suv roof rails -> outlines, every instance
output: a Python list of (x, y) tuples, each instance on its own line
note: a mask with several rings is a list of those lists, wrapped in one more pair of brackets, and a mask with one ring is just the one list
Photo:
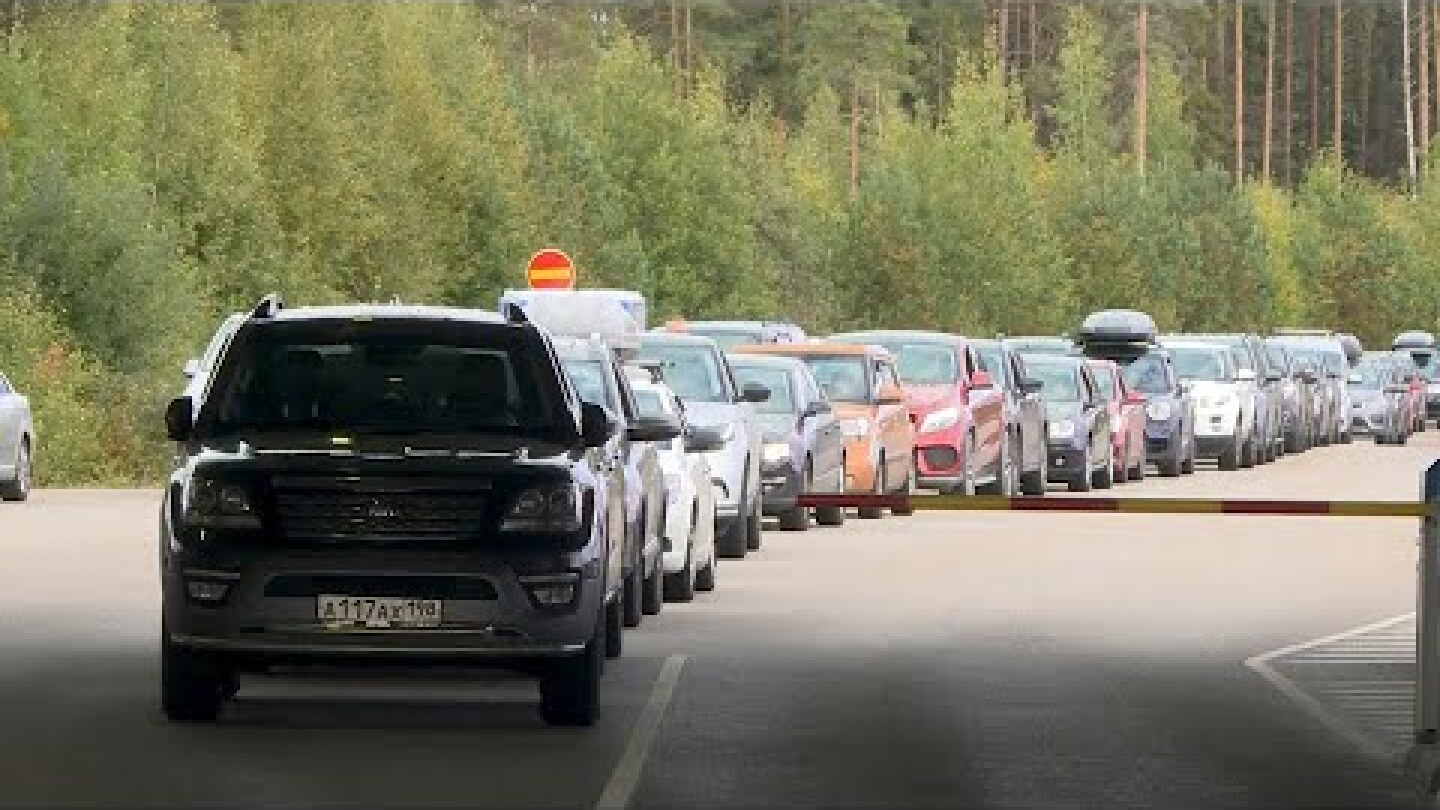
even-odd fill
[(286, 307), (281, 296), (277, 293), (272, 293), (263, 297), (251, 311), (250, 318), (272, 318), (280, 311)]
[(521, 326), (530, 324), (531, 322), (523, 307), (515, 302), (508, 301), (503, 303), (502, 308), (502, 314), (505, 320), (508, 324)]

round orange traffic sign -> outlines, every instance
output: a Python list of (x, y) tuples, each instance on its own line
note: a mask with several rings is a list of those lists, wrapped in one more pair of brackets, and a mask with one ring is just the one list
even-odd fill
[(527, 265), (526, 271), (528, 284), (533, 289), (573, 289), (575, 281), (575, 268), (569, 256), (563, 251), (556, 249), (545, 249), (534, 254)]

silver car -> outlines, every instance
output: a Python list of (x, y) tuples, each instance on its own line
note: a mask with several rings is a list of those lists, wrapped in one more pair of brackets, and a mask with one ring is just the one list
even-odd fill
[(30, 407), (28, 399), (16, 390), (5, 375), (0, 374), (0, 499), (8, 501), (23, 501), (27, 499), (31, 488), (34, 452), (34, 431)]
[(665, 383), (680, 397), (693, 424), (719, 429), (724, 447), (706, 455), (719, 487), (716, 509), (716, 541), (718, 554), (725, 558), (740, 558), (761, 546), (762, 490), (761, 468), (763, 432), (751, 404), (769, 399), (769, 389), (753, 384), (740, 387), (724, 354), (713, 339), (693, 335), (648, 333), (641, 339), (640, 362), (659, 366)]

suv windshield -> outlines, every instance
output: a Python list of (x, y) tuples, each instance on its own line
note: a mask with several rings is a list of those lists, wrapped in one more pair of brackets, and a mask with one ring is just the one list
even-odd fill
[(749, 367), (742, 365), (737, 365), (732, 368), (738, 385), (743, 386), (752, 383), (757, 383), (768, 388), (771, 393), (768, 399), (753, 406), (758, 413), (793, 414), (797, 412), (791, 390), (789, 372), (780, 368)]
[(694, 343), (673, 343), (657, 341), (643, 341), (639, 354), (640, 363), (661, 365), (664, 382), (683, 400), (702, 402), (728, 402), (722, 379), (722, 371), (716, 354), (709, 345)]
[(458, 335), (459, 330), (422, 323), (358, 325), (354, 323), (315, 322), (263, 327), (243, 332), (224, 356), (201, 418), (215, 435), (248, 430), (311, 430), (391, 433), (454, 432), (523, 433), (556, 431), (556, 390), (540, 361), (547, 356), (510, 335)]
[(1175, 367), (1176, 373), (1181, 379), (1220, 382), (1228, 382), (1233, 378), (1234, 354), (1228, 350), (1203, 347), (1177, 346), (1168, 348)]
[(870, 398), (866, 358), (858, 355), (817, 355), (804, 355), (803, 360), (811, 370), (829, 400), (841, 402), (868, 402)]
[(1170, 393), (1172, 389), (1163, 357), (1151, 351), (1132, 359), (1122, 358), (1117, 360), (1122, 366), (1122, 375), (1129, 386), (1136, 391), (1147, 394), (1163, 394)]
[(1053, 402), (1072, 402), (1081, 400), (1077, 377), (1073, 366), (1066, 364), (1037, 362), (1030, 365), (1029, 370), (1031, 376), (1042, 383), (1041, 395), (1045, 400)]

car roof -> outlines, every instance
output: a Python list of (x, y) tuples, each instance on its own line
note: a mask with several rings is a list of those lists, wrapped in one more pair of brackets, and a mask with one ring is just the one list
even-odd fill
[(874, 356), (889, 357), (890, 353), (882, 347), (865, 344), (833, 343), (827, 341), (818, 343), (760, 344), (739, 346), (733, 351), (738, 354), (770, 354), (794, 356)]
[(943, 332), (924, 330), (886, 330), (863, 330), (840, 332), (830, 336), (828, 340), (844, 339), (838, 342), (863, 342), (864, 338), (876, 339), (883, 338), (921, 339), (933, 342), (964, 342), (965, 338), (961, 336)]
[(1161, 342), (1162, 348), (1204, 349), (1229, 354), (1229, 350), (1226, 346), (1200, 339), (1191, 339), (1187, 336), (1183, 338), (1164, 338)]
[(647, 332), (640, 336), (641, 343), (666, 343), (678, 345), (704, 346), (718, 349), (718, 344), (712, 339), (705, 336), (682, 333), (664, 332)]
[(1028, 366), (1041, 365), (1065, 365), (1077, 369), (1086, 364), (1091, 358), (1075, 355), (1043, 354), (1027, 356), (1026, 361)]
[(785, 355), (769, 355), (765, 354), (732, 352), (727, 354), (734, 365), (775, 368), (780, 368), (802, 373), (807, 368), (802, 361), (796, 357)]
[(454, 321), (503, 326), (512, 324), (498, 313), (468, 308), (402, 304), (346, 304), (281, 308), (268, 317), (258, 320), (274, 322), (292, 322), (318, 320), (403, 320)]

